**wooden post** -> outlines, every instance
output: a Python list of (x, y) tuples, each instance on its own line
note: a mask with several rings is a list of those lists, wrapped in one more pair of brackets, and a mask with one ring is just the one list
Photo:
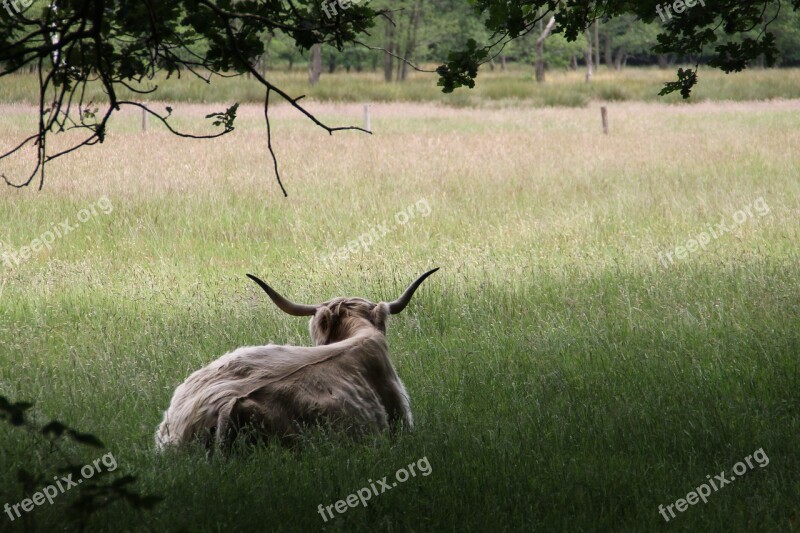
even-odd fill
[(147, 113), (143, 108), (142, 110), (142, 117), (141, 122), (142, 132), (146, 132), (147, 130)]
[(364, 129), (370, 132), (372, 131), (371, 128), (371, 124), (370, 109), (371, 105), (367, 104), (368, 105), (364, 105)]
[(605, 106), (601, 106), (601, 113), (602, 125), (604, 134), (608, 134), (609, 132), (608, 122), (607, 109)]

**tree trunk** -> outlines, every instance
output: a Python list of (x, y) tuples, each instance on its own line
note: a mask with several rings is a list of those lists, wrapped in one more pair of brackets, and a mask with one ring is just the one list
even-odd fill
[(537, 82), (541, 83), (545, 81), (545, 63), (543, 53), (544, 42), (554, 27), (555, 21), (554, 15), (552, 16), (535, 42), (535, 55), (536, 59), (535, 68), (535, 77)]
[(667, 69), (668, 67), (668, 58), (666, 54), (658, 54), (657, 57), (657, 62), (659, 69)]
[(600, 60), (600, 50), (599, 27), (599, 21), (597, 18), (594, 23), (594, 44), (594, 64), (596, 69), (599, 70)]
[(585, 52), (586, 71), (585, 78), (586, 83), (591, 82), (593, 73), (593, 62), (592, 41), (592, 37), (591, 32), (588, 28), (585, 33), (587, 44)]
[(259, 59), (260, 73), (265, 78), (267, 67), (271, 61), (270, 55), (269, 48), (272, 38), (272, 36), (268, 34), (265, 40), (264, 52)]
[(578, 63), (577, 56), (576, 54), (572, 54), (570, 66), (570, 70), (575, 71), (579, 70), (578, 69)]
[(397, 81), (405, 81), (407, 77), (409, 67), (408, 62), (413, 60), (415, 48), (416, 48), (416, 40), (422, 8), (421, 0), (417, 0), (414, 5), (410, 17), (408, 31), (405, 46), (405, 50), (402, 56), (407, 61), (401, 61), (401, 65), (400, 75)]
[(500, 59), (501, 71), (505, 71), (506, 69), (506, 56), (504, 55), (500, 55)]
[(611, 33), (607, 30), (604, 34), (604, 62), (607, 68), (610, 69), (612, 68), (613, 61), (612, 38)]
[(620, 47), (616, 52), (615, 54), (614, 61), (614, 66), (615, 70), (619, 70), (622, 68), (622, 64), (625, 54), (624, 48)]
[(319, 80), (322, 70), (322, 61), (321, 44), (315, 44), (310, 48), (309, 67), (309, 80), (312, 85), (315, 85)]
[(540, 51), (537, 50), (537, 54), (535, 66), (535, 78), (537, 83), (543, 83), (545, 80), (545, 63)]
[[(403, 63), (401, 60), (397, 59), (397, 65), (395, 75), (395, 81), (401, 81), (400, 79)], [(395, 48), (392, 52), (398, 57), (403, 57), (401, 49), (400, 43), (396, 41), (395, 44)], [(398, 40), (399, 42), (399, 37)]]
[(386, 82), (391, 82), (393, 78), (393, 61), (394, 59), (389, 52), (393, 52), (394, 42), (394, 25), (391, 14), (387, 13), (385, 23), (385, 41), (384, 48), (387, 52), (384, 53), (384, 78)]

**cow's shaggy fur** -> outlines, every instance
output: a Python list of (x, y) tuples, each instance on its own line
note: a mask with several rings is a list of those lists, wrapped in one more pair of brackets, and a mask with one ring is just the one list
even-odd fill
[(390, 361), (385, 333), (388, 314), (402, 311), (418, 286), (434, 270), (422, 275), (396, 302), (376, 304), (361, 298), (339, 298), (314, 306), (297, 305), (285, 300), (257, 278), (253, 277), (280, 307), (291, 314), (313, 314), (309, 327), (314, 347), (272, 345), (238, 348), (192, 374), (176, 390), (156, 434), (157, 448), (183, 444), (200, 438), (207, 446), (228, 444), (244, 429), (261, 438), (291, 439), (305, 427), (323, 424), (354, 434), (380, 432), (400, 422), (409, 429), (413, 424), (408, 394)]

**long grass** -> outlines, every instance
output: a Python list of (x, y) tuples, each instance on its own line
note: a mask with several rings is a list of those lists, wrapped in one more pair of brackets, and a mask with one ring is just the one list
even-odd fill
[[(675, 80), (677, 67), (661, 70), (650, 68), (629, 68), (618, 71), (601, 68), (590, 83), (584, 82), (584, 71), (556, 71), (548, 73), (546, 83), (535, 83), (531, 67), (515, 65), (505, 71), (482, 69), (474, 89), (460, 89), (449, 95), (442, 93), (435, 74), (412, 72), (407, 82), (384, 83), (381, 73), (373, 72), (323, 74), (319, 83), (311, 87), (305, 70), (283, 71), (266, 71), (267, 78), (292, 96), (307, 95), (309, 99), (327, 102), (384, 102), (437, 103), (454, 107), (504, 107), (521, 105), (537, 107), (584, 107), (591, 101), (621, 102), (632, 101), (675, 103), (684, 101), (677, 92), (663, 97), (657, 95), (666, 82)], [(737, 101), (800, 98), (800, 69), (749, 70), (729, 75), (705, 66), (699, 70), (700, 81), (689, 102), (732, 100)], [(264, 88), (257, 81), (244, 77), (220, 79), (213, 77), (210, 84), (190, 75), (165, 79), (161, 77), (138, 85), (143, 89), (159, 88), (153, 94), (136, 94), (122, 88), (117, 93), (120, 99), (143, 101), (153, 100), (200, 103), (261, 103), (264, 98)], [(37, 78), (32, 74), (20, 74), (0, 78), (0, 103), (38, 103)], [(87, 92), (87, 101), (103, 102), (106, 98), (99, 83), (94, 83)]]
[[(597, 109), (462, 109), (404, 104), (375, 105), (372, 136), (345, 133), (327, 137), (285, 106), (276, 108), (272, 127), (289, 198), (282, 198), (270, 170), (260, 106), (243, 106), (237, 131), (217, 141), (181, 141), (154, 127), (142, 134), (135, 112), (116, 118), (106, 142), (53, 163), (43, 192), (0, 188), (1, 239), (7, 251), (17, 251), (63, 220), (75, 222), (82, 210), (106, 197), (114, 209), (98, 214), (13, 269), (0, 264), (0, 395), (34, 401), (40, 419), (55, 418), (98, 435), (140, 489), (166, 497), (154, 511), (141, 514), (115, 504), (92, 520), (91, 531), (600, 531), (792, 531), (800, 510), (800, 413), (800, 269), (797, 252), (800, 241), (800, 108), (797, 101), (679, 106), (633, 103), (611, 104), (611, 135), (602, 136)], [(305, 321), (281, 314), (244, 275), (253, 271), (290, 298), (311, 303), (344, 294), (377, 300), (394, 298), (417, 274), (439, 265), (404, 313), (392, 318), (387, 331), (394, 362), (409, 390), (417, 423), (414, 433), (357, 443), (314, 435), (297, 451), (270, 447), (226, 460), (196, 452), (160, 455), (153, 450), (153, 434), (174, 389), (189, 373), (236, 346), (275, 343), (308, 344)], [(14, 479), (19, 467), (56, 475), (53, 457), (22, 432), (4, 427), (0, 435), (1, 506), (30, 496)], [(324, 523), (316, 506), (327, 506), (425, 456), (432, 470)], [(760, 448), (770, 459), (666, 523), (658, 511)], [(0, 514), (3, 530), (71, 530), (64, 513), (80, 487), (12, 522)], [(748, 206), (753, 216), (674, 264), (658, 260), (714, 224), (733, 221)], [(4, 105), (0, 143), (9, 147), (36, 119), (33, 107)], [(367, 250), (327, 264), (322, 259), (382, 222), (393, 230)], [(314, 111), (335, 124), (359, 121), (360, 106), (312, 104)], [(183, 104), (178, 124), (189, 127), (216, 107)], [(400, 225), (396, 213), (425, 200), (431, 209)], [(25, 161), (13, 159), (1, 168), (10, 179), (21, 176)], [(100, 453), (73, 451), (88, 463)], [(769, 212), (753, 207), (760, 197)]]

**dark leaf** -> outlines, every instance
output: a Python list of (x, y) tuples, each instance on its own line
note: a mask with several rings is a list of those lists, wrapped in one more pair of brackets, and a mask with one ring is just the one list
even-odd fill
[(105, 447), (101, 441), (95, 436), (91, 434), (87, 433), (81, 433), (72, 429), (68, 429), (68, 433), (72, 439), (79, 443), (83, 444), (97, 448), (103, 448)]

